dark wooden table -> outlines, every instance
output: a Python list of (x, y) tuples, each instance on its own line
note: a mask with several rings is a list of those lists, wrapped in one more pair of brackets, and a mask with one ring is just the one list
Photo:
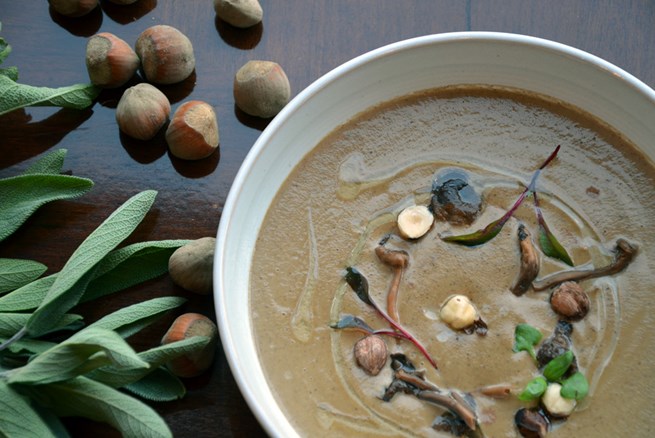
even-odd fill
[[(329, 70), (358, 55), (388, 43), (425, 34), (473, 30), (513, 32), (542, 37), (583, 49), (623, 68), (651, 86), (655, 86), (655, 3), (651, 0), (293, 0), (275, 1), (261, 0), (265, 13), (263, 24), (243, 31), (216, 20), (211, 0), (139, 0), (132, 6), (117, 6), (105, 0), (91, 15), (71, 20), (51, 11), (44, 0), (0, 1), (1, 34), (14, 48), (4, 66), (18, 66), (22, 83), (55, 87), (88, 81), (84, 58), (87, 37), (102, 31), (112, 32), (133, 45), (140, 32), (156, 23), (176, 26), (193, 41), (197, 63), (195, 73), (183, 83), (162, 87), (175, 109), (183, 100), (204, 99), (216, 109), (220, 128), (220, 152), (200, 162), (183, 162), (168, 154), (162, 134), (148, 142), (133, 141), (119, 132), (113, 115), (121, 91), (103, 92), (91, 109), (79, 111), (50, 108), (31, 108), (0, 116), (0, 178), (17, 174), (43, 154), (63, 147), (69, 151), (63, 169), (95, 181), (93, 191), (76, 200), (55, 202), (41, 208), (18, 232), (0, 244), (0, 257), (35, 259), (47, 265), (50, 273), (59, 271), (79, 243), (117, 207), (140, 190), (153, 189), (160, 191), (152, 211), (128, 241), (192, 238), (215, 235), (228, 190), (242, 161), (268, 121), (247, 116), (235, 109), (231, 85), (237, 69), (250, 59), (274, 60), (283, 66), (290, 80), (294, 95)], [(177, 437), (256, 436), (265, 435), (238, 390), (221, 349), (212, 369), (202, 376), (186, 380), (188, 394), (182, 401), (153, 404)], [(212, 297), (195, 296), (174, 286), (167, 276), (129, 290), (85, 305), (80, 310), (90, 322), (111, 311), (140, 300), (163, 295), (182, 295), (190, 300), (181, 311), (198, 311), (214, 318)], [(75, 419), (66, 422), (75, 436), (115, 436), (116, 432), (105, 426)], [(132, 340), (137, 349), (155, 346), (175, 315), (171, 315)]]

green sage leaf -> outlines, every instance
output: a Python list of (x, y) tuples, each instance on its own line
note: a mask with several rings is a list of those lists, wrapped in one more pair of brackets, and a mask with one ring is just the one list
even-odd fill
[(63, 167), (64, 160), (67, 153), (67, 149), (60, 149), (47, 154), (27, 168), (23, 173), (23, 175), (32, 174), (60, 174)]
[(523, 391), (519, 394), (518, 398), (523, 401), (530, 401), (538, 399), (543, 395), (547, 388), (547, 381), (543, 377), (539, 376), (532, 380), (528, 383)]
[(27, 398), (20, 394), (12, 387), (0, 379), (0, 419), (0, 436), (11, 438), (36, 437), (55, 437), (48, 426), (36, 412), (32, 407)]
[(172, 360), (178, 357), (198, 351), (206, 347), (211, 340), (208, 336), (195, 336), (183, 340), (163, 345), (138, 353), (138, 357), (150, 365), (149, 369), (126, 369), (113, 366), (106, 366), (95, 370), (86, 376), (90, 378), (116, 388), (122, 387), (140, 380), (154, 370)]
[[(24, 355), (29, 356), (42, 353), (53, 347), (58, 344), (51, 342), (35, 339), (26, 339), (24, 338), (13, 343), (8, 347), (8, 351), (16, 355)], [(6, 339), (0, 338), (0, 342), (6, 341)]]
[(148, 369), (149, 365), (138, 357), (137, 353), (115, 332), (97, 327), (89, 327), (79, 332), (48, 350), (38, 355), (24, 366), (13, 370), (9, 372), (9, 383), (43, 384), (71, 379), (79, 375), (85, 374), (99, 367), (111, 364), (120, 369)]
[(536, 346), (542, 338), (542, 333), (537, 329), (527, 324), (518, 324), (515, 329), (515, 342), (512, 350), (515, 352), (525, 351), (529, 353), (532, 358), (536, 360), (536, 355), (533, 347)]
[(0, 312), (9, 312), (26, 311), (36, 309), (43, 300), (49, 290), (54, 282), (57, 274), (52, 275), (38, 279), (15, 290), (1, 297), (0, 298)]
[(187, 300), (181, 297), (160, 297), (126, 307), (120, 309), (102, 318), (89, 326), (88, 328), (97, 327), (115, 331), (124, 338), (126, 338), (138, 332), (143, 328), (149, 325), (165, 313), (184, 304)]
[(130, 437), (153, 438), (165, 438), (172, 437), (172, 433), (162, 418), (151, 408), (142, 402), (113, 388), (83, 377), (77, 378), (61, 382), (30, 387), (31, 392), (35, 399), (60, 416), (78, 416), (109, 424), (119, 431), (123, 436)]
[(93, 185), (92, 181), (88, 179), (65, 175), (39, 174), (26, 174), (0, 180), (0, 198), (2, 202), (0, 206), (0, 242), (15, 231), (41, 206), (51, 201), (74, 198), (82, 195), (90, 190)]
[(48, 268), (41, 263), (35, 261), (29, 260), (12, 259), (0, 258), (0, 293), (11, 291), (23, 286), (33, 281), (42, 275)]
[(76, 109), (83, 109), (92, 105), (93, 101), (102, 90), (92, 84), (78, 84), (57, 88), (43, 87), (39, 87), (17, 83), (9, 77), (4, 75), (0, 75), (0, 116), (14, 110), (30, 106), (53, 106)]
[(48, 329), (53, 319), (62, 314), (77, 304), (85, 289), (79, 285), (77, 281), (88, 282), (90, 278), (86, 278), (92, 268), (120, 243), (129, 236), (143, 219), (153, 203), (157, 192), (150, 190), (139, 193), (132, 197), (107, 218), (103, 223), (88, 236), (71, 256), (58, 275), (43, 301), (34, 313), (26, 326), (27, 332), (34, 336)]
[[(0, 337), (8, 337), (13, 335), (23, 327), (24, 327), (31, 317), (31, 314), (19, 313), (0, 313)], [(79, 328), (83, 318), (79, 315), (73, 314), (63, 314), (58, 320), (53, 322), (48, 332), (53, 332), (68, 328)]]
[(546, 366), (543, 371), (543, 375), (548, 381), (555, 382), (559, 380), (566, 372), (568, 370), (574, 359), (574, 355), (572, 351), (568, 350), (563, 354), (551, 360)]
[(589, 385), (587, 380), (584, 375), (580, 372), (576, 372), (562, 383), (562, 387), (560, 391), (560, 395), (565, 398), (579, 400), (585, 398), (588, 393), (589, 389)]
[(18, 71), (17, 67), (13, 66), (12, 67), (2, 68), (0, 70), (0, 75), (4, 76), (15, 82), (19, 79)]
[(0, 63), (4, 62), (4, 61), (8, 56), (11, 52), (11, 47), (6, 41), (4, 38), (0, 38)]
[(183, 398), (186, 393), (186, 388), (179, 378), (163, 367), (159, 367), (141, 379), (133, 383), (124, 386), (124, 389), (144, 399), (151, 401), (160, 402), (171, 401)]

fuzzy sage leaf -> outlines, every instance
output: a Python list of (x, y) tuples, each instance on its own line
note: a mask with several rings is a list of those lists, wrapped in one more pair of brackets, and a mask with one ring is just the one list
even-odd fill
[(83, 195), (92, 188), (93, 182), (89, 179), (65, 175), (29, 173), (0, 180), (0, 198), (2, 202), (0, 206), (0, 242), (15, 231), (41, 206), (51, 201), (74, 198)]
[(160, 402), (177, 400), (182, 398), (186, 393), (186, 388), (179, 378), (163, 367), (159, 367), (139, 380), (123, 387), (126, 390), (146, 400)]
[(23, 175), (30, 174), (60, 174), (63, 167), (64, 160), (67, 154), (67, 149), (58, 149), (56, 151), (46, 154), (26, 169), (23, 173)]
[(82, 377), (69, 380), (45, 385), (29, 386), (30, 394), (46, 407), (50, 409), (60, 416), (78, 416), (109, 424), (119, 431), (123, 436), (129, 437), (158, 438), (167, 438), (172, 437), (172, 433), (164, 421), (154, 410), (138, 400), (104, 384)]
[[(30, 318), (32, 314), (18, 313), (0, 313), (0, 337), (10, 337), (22, 328)], [(83, 318), (79, 315), (73, 314), (65, 314), (51, 326), (49, 331), (52, 332), (68, 328), (73, 328), (78, 329)]]
[(78, 281), (87, 282), (91, 279), (87, 275), (91, 269), (122, 241), (129, 236), (143, 219), (155, 200), (156, 192), (151, 190), (139, 193), (128, 200), (105, 220), (101, 225), (88, 236), (71, 256), (58, 275), (43, 301), (33, 314), (25, 328), (30, 335), (37, 335), (48, 329), (53, 320), (77, 304), (85, 289), (78, 287), (74, 287)]
[(41, 263), (30, 260), (0, 258), (0, 294), (17, 289), (33, 281), (42, 275), (48, 268)]
[(5, 382), (0, 379), (0, 419), (0, 436), (11, 438), (28, 437), (41, 437), (46, 438), (51, 437), (55, 437), (48, 426), (35, 411), (26, 398)]
[(97, 327), (88, 327), (48, 350), (38, 355), (24, 366), (7, 372), (9, 383), (42, 384), (66, 380), (85, 374), (97, 368), (110, 364), (122, 369), (148, 369), (149, 365), (138, 357), (137, 353), (115, 332)]

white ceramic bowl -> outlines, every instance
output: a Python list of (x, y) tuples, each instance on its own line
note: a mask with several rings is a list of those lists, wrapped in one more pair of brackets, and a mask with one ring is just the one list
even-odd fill
[(455, 84), (485, 84), (516, 87), (551, 96), (573, 104), (609, 123), (655, 160), (655, 92), (630, 74), (599, 58), (582, 51), (554, 42), (520, 35), (483, 32), (463, 32), (425, 36), (388, 45), (353, 59), (323, 76), (294, 98), (263, 132), (245, 159), (228, 196), (219, 225), (214, 271), (216, 311), (223, 347), (244, 397), (267, 432), (274, 436), (298, 436), (277, 405), (264, 376), (253, 341), (249, 305), (249, 271), (257, 235), (268, 206), (289, 173), (312, 148), (336, 127), (371, 106), (416, 91)]

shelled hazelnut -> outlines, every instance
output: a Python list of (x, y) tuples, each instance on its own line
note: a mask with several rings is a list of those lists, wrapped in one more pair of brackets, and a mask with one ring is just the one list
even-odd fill
[(590, 310), (590, 300), (587, 294), (577, 282), (569, 281), (561, 284), (554, 290), (550, 297), (551, 308), (558, 314), (573, 321), (578, 321), (584, 318)]

